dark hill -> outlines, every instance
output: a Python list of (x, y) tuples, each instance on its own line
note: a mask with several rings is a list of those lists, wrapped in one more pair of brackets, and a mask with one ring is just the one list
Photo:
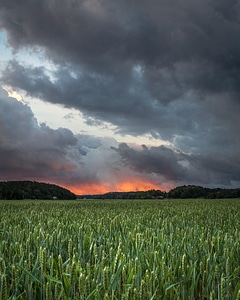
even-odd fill
[(70, 191), (57, 185), (39, 182), (33, 181), (8, 181), (4, 182), (0, 182), (0, 200), (6, 199), (10, 200), (33, 199), (54, 199), (67, 200), (76, 199), (76, 195)]
[(233, 198), (239, 198), (240, 196), (240, 189), (238, 188), (234, 189), (214, 188), (208, 188), (199, 186), (191, 185), (186, 185), (182, 186), (179, 186), (169, 191), (167, 195), (168, 198), (183, 198), (181, 199), (190, 198), (204, 198), (208, 199)]

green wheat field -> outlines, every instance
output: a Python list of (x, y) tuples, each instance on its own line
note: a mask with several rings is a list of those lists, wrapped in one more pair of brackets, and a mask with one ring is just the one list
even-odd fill
[(0, 299), (42, 299), (131, 299), (170, 299), (219, 299), (224, 300), (240, 299), (240, 199), (211, 200), (195, 199), (193, 200), (110, 200), (42, 201), (0, 201)]

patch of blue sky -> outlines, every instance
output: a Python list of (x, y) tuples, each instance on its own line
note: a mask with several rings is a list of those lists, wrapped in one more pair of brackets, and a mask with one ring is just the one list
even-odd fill
[(6, 66), (8, 59), (9, 61), (12, 57), (12, 53), (11, 49), (7, 46), (7, 37), (5, 32), (4, 31), (0, 31), (0, 68), (2, 69)]

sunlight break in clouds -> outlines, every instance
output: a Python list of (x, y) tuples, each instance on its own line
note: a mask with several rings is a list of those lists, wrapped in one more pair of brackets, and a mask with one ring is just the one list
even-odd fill
[(8, 93), (8, 96), (16, 99), (21, 102), (23, 102), (23, 99), (21, 95), (10, 87), (4, 86), (3, 85), (3, 89)]

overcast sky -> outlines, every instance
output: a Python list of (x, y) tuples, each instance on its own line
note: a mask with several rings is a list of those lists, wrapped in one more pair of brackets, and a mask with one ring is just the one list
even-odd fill
[(136, 190), (156, 188), (167, 190), (178, 185), (191, 184), (213, 187), (240, 188), (240, 1), (232, 0), (147, 0), (117, 0), (50, 0), (0, 0), (0, 180), (36, 180), (59, 184), (77, 193), (96, 193), (109, 191)]

